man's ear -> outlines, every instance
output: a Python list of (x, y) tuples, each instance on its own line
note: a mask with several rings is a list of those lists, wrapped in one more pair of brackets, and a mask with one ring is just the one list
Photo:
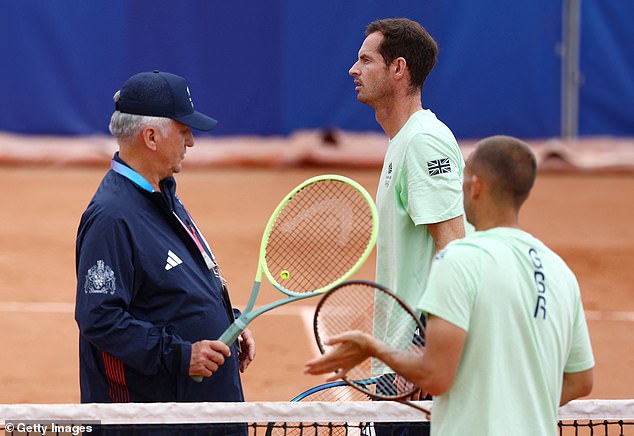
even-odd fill
[(147, 127), (142, 130), (141, 134), (146, 147), (153, 151), (157, 151), (157, 143), (158, 137), (157, 139), (158, 131), (153, 127)]
[(392, 63), (392, 67), (395, 78), (402, 79), (406, 75), (408, 71), (407, 68), (407, 64), (406, 60), (402, 57), (397, 57)]
[(477, 175), (473, 174), (471, 176), (470, 190), (469, 194), (472, 199), (477, 199), (481, 196), (483, 187), (482, 182), (482, 181)]

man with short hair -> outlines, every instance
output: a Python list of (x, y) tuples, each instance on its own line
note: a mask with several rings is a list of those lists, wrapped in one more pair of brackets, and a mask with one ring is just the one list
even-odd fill
[(358, 53), (358, 60), (348, 71), (354, 78), (358, 100), (374, 108), (376, 119), (388, 136), (390, 141), (384, 160), (376, 200), (381, 224), (377, 244), (377, 262), (376, 280), (401, 296), (410, 306), (417, 302), (424, 289), (433, 255), (450, 241), (465, 236), (465, 227), (461, 187), (464, 162), (461, 151), (450, 129), (428, 109), (423, 109), (421, 97), (424, 81), (435, 65), (438, 49), (435, 41), (421, 25), (408, 18), (376, 20), (367, 26), (365, 39)]
[[(110, 130), (120, 146), (106, 174), (81, 219), (76, 242), (77, 287), (75, 316), (80, 332), (80, 380), (81, 402), (244, 401), (239, 372), (245, 370), (255, 355), (255, 343), (248, 328), (240, 336), (241, 350), (236, 344), (230, 347), (216, 340), (235, 318), (225, 283), (211, 248), (176, 194), (174, 174), (180, 172), (187, 148), (194, 146), (192, 130), (211, 130), (217, 124), (215, 120), (195, 110), (185, 79), (172, 73), (154, 71), (139, 73), (129, 78), (115, 95), (115, 111), (111, 116)], [(194, 382), (193, 376), (207, 377), (200, 383)]]
[(329, 345), (338, 345), (329, 353), (306, 364), (306, 373), (317, 374), (338, 370), (333, 378), (344, 376), (347, 370), (371, 356), (379, 358), (400, 374), (434, 396), (431, 426), (432, 435), (555, 435), (557, 428), (557, 408), (571, 400), (589, 394), (592, 388), (594, 361), (578, 283), (573, 273), (560, 257), (535, 237), (520, 228), (519, 212), (533, 185), (537, 170), (535, 157), (528, 145), (518, 139), (506, 136), (495, 136), (481, 140), (467, 160), (463, 188), (466, 215), (477, 231), (460, 240), (454, 241), (436, 255), (426, 289), (416, 307), (427, 315), (426, 350), (398, 351), (371, 336), (355, 332), (348, 332), (330, 339)]
[[(376, 281), (399, 295), (413, 307), (424, 291), (433, 256), (449, 242), (465, 235), (465, 225), (461, 188), (464, 163), (462, 153), (451, 130), (429, 109), (423, 109), (422, 90), (424, 82), (436, 64), (438, 49), (435, 39), (418, 23), (405, 18), (390, 18), (372, 21), (365, 30), (366, 37), (358, 53), (358, 59), (349, 71), (356, 85), (357, 99), (373, 108), (376, 119), (390, 139), (381, 172), (376, 199), (380, 223), (376, 254)], [(387, 425), (388, 429), (377, 428), (378, 434), (397, 432), (402, 433), (406, 426)], [(391, 386), (393, 375), (387, 374), (381, 386)], [(412, 426), (412, 434), (421, 434), (420, 426)]]

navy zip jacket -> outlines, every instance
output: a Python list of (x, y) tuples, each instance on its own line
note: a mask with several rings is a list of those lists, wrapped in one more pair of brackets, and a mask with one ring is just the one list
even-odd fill
[(81, 219), (76, 242), (77, 289), (75, 315), (80, 332), (80, 381), (82, 402), (244, 401), (239, 372), (238, 351), (232, 346), (232, 354), (214, 374), (200, 383), (194, 382), (188, 375), (192, 343), (202, 339), (217, 339), (234, 319), (228, 297), (214, 268), (207, 267), (201, 248), (213, 259), (213, 255), (204, 244), (197, 243), (185, 227), (195, 228), (175, 193), (176, 185), (172, 177), (161, 181), (161, 192), (154, 192), (146, 181), (128, 167), (115, 155), (112, 168), (105, 176)]

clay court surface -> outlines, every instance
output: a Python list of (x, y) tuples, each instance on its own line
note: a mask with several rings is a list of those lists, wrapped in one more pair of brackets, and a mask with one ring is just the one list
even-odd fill
[[(0, 166), (0, 176), (6, 196), (0, 211), (0, 329), (2, 349), (0, 363), (0, 403), (73, 403), (79, 401), (77, 331), (73, 316), (75, 285), (74, 258), (74, 239), (80, 216), (107, 168), (107, 164), (88, 167)], [(576, 273), (580, 282), (596, 359), (594, 398), (634, 398), (634, 392), (634, 208), (634, 172), (600, 173), (551, 172), (540, 174), (536, 187), (523, 212), (522, 224), (562, 255)], [(229, 281), (234, 305), (245, 305), (251, 289), (261, 234), (269, 215), (283, 195), (302, 180), (317, 174), (336, 173), (354, 178), (375, 194), (379, 168), (358, 169), (311, 166), (268, 169), (252, 168), (193, 168), (186, 165), (184, 172), (178, 175), (179, 194), (210, 242)], [(302, 375), (302, 364), (316, 352), (310, 326), (312, 301), (304, 301), (264, 315), (251, 324), (257, 340), (258, 356), (243, 378), (247, 401), (285, 401), (323, 379)], [(259, 303), (272, 301), (278, 294), (264, 284)], [(356, 277), (372, 279), (374, 266), (372, 258)]]

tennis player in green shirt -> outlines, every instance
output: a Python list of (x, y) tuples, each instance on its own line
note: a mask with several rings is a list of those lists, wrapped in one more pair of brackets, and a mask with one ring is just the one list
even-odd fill
[(424, 109), (422, 103), (422, 90), (424, 82), (436, 63), (438, 48), (434, 39), (419, 23), (403, 18), (389, 18), (374, 21), (367, 26), (365, 39), (358, 53), (358, 59), (348, 71), (354, 80), (358, 100), (375, 109), (375, 118), (389, 138), (389, 142), (379, 180), (376, 200), (380, 225), (377, 243), (376, 281), (398, 293), (409, 305), (414, 306), (424, 289), (434, 254), (449, 242), (465, 235), (465, 224), (461, 188), (464, 163), (462, 153), (452, 132), (430, 109)]
[(577, 280), (565, 262), (538, 239), (521, 229), (519, 222), (519, 212), (533, 185), (537, 172), (534, 154), (524, 142), (508, 136), (496, 136), (481, 140), (466, 162), (463, 186), (465, 213), (477, 230), (463, 239), (451, 242), (435, 258), (425, 291), (417, 307), (427, 315), (427, 342), (424, 354), (418, 351), (398, 352), (371, 336), (350, 332), (330, 339), (331, 344), (340, 344), (332, 352), (306, 363), (306, 373), (319, 374), (337, 370), (336, 378), (371, 355), (378, 358), (434, 396), (431, 435), (556, 435), (557, 409), (568, 401), (589, 394), (592, 388), (594, 360)]
[[(424, 83), (436, 64), (438, 51), (437, 43), (424, 27), (414, 21), (404, 18), (387, 18), (373, 21), (366, 27), (364, 40), (358, 52), (358, 58), (348, 72), (354, 79), (357, 100), (374, 108), (376, 120), (389, 138), (389, 144), (386, 152), (378, 186), (376, 201), (380, 226), (376, 246), (376, 281), (398, 293), (409, 305), (414, 306), (424, 290), (434, 255), (450, 241), (465, 236), (465, 223), (461, 188), (464, 164), (462, 153), (452, 132), (429, 108), (423, 108), (422, 91)], [(375, 426), (377, 436), (396, 434), (413, 436), (405, 424), (397, 425)], [(384, 326), (375, 325), (375, 332), (387, 339), (393, 332)], [(380, 386), (384, 388), (390, 385), (394, 375), (388, 372)], [(426, 435), (418, 426), (415, 435)]]

